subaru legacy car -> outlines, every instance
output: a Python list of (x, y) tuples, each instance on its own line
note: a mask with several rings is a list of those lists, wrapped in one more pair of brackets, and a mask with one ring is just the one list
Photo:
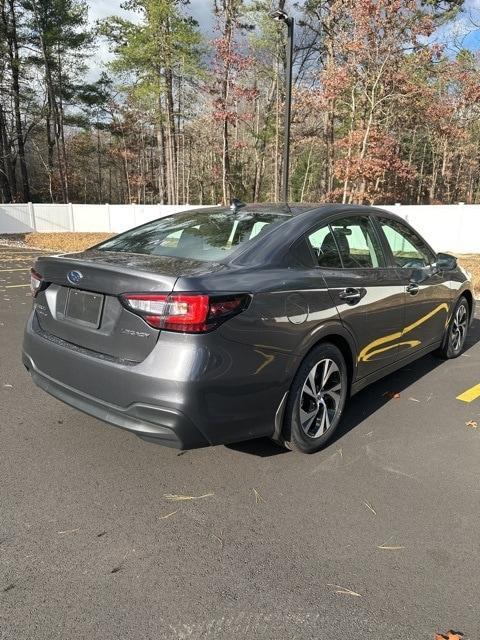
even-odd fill
[(83, 252), (38, 258), (31, 273), (33, 308), (24, 333), (23, 362), (38, 386), (71, 406), (150, 441), (180, 448), (192, 448), (267, 436), (288, 448), (311, 453), (323, 447), (339, 427), (348, 398), (369, 384), (434, 350), (444, 358), (456, 358), (462, 351), (474, 313), (472, 282), (453, 256), (437, 253), (401, 218), (375, 207), (335, 205), (246, 205), (200, 209), (167, 216), (121, 234)]

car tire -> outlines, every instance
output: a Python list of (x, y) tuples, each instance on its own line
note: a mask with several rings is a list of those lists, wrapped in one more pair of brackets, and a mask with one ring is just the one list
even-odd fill
[(470, 316), (470, 306), (465, 296), (461, 296), (456, 305), (453, 312), (441, 346), (437, 353), (441, 357), (445, 359), (452, 359), (458, 357), (462, 353), (468, 333)]
[(296, 450), (306, 453), (313, 453), (321, 449), (332, 437), (341, 421), (348, 393), (348, 374), (345, 360), (341, 352), (335, 345), (325, 342), (314, 347), (301, 364), (293, 380), (286, 405), (282, 433), (284, 446), (291, 450)]

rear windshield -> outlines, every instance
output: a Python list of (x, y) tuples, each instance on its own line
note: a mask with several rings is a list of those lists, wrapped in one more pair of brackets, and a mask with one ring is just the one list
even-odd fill
[(99, 245), (96, 250), (189, 258), (204, 261), (218, 261), (229, 255), (243, 243), (263, 233), (274, 225), (278, 225), (292, 216), (288, 213), (278, 212), (257, 212), (244, 209), (235, 211), (220, 209), (216, 211), (190, 211), (167, 216), (117, 236)]

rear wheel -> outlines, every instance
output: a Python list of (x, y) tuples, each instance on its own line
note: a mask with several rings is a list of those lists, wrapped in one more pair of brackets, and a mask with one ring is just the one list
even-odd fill
[(341, 352), (335, 345), (328, 343), (322, 343), (313, 349), (303, 362), (296, 374), (291, 387), (285, 411), (283, 435), (285, 446), (290, 449), (297, 449), (306, 453), (312, 453), (318, 451), (331, 439), (341, 420), (346, 400), (348, 388), (348, 376), (345, 360)]
[(444, 358), (450, 359), (458, 357), (462, 351), (467, 337), (470, 317), (470, 308), (468, 302), (464, 296), (461, 296), (456, 305), (446, 333), (443, 345), (439, 350), (439, 355)]

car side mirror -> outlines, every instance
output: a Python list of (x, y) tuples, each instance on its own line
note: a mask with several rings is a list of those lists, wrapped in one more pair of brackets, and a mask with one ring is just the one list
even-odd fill
[(449, 254), (443, 253), (439, 253), (437, 256), (436, 266), (439, 271), (451, 271), (456, 269), (458, 265), (457, 258)]
[(429, 278), (430, 274), (428, 268), (413, 268), (411, 274), (410, 279), (410, 283), (421, 284)]

